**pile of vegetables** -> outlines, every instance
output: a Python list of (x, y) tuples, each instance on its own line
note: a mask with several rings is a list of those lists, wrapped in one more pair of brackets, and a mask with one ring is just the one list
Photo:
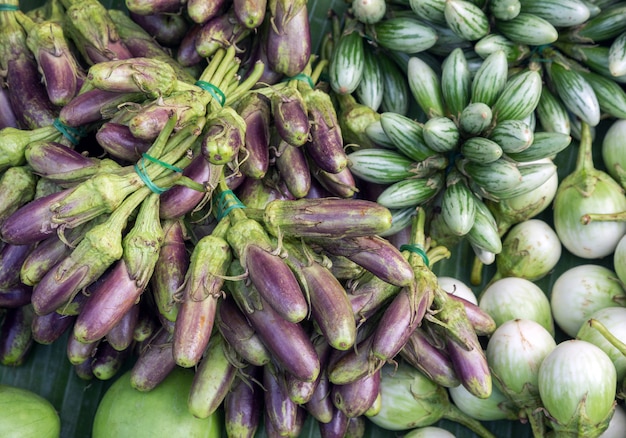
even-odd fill
[[(189, 415), (201, 420), (221, 415), (227, 436), (299, 436), (310, 418), (324, 437), (362, 436), (371, 426), (423, 436), (442, 420), (454, 421), (482, 437), (494, 436), (483, 421), (510, 420), (528, 424), (533, 436), (606, 436), (621, 417), (626, 346), (617, 322), (624, 300), (625, 175), (620, 130), (626, 115), (626, 7), (617, 1), (353, 1), (343, 12), (328, 11), (329, 29), (318, 51), (312, 46), (309, 11), (306, 0), (126, 2), (126, 10), (105, 7), (96, 0), (51, 0), (25, 13), (16, 0), (0, 6), (0, 246), (0, 364), (22, 366), (35, 344), (63, 344), (69, 364), (80, 379), (110, 381), (130, 399), (150, 400), (178, 377)], [(439, 267), (466, 246), (462, 261), (469, 283), (442, 275)], [(548, 289), (539, 285), (557, 269), (564, 253), (590, 262), (563, 273)], [(95, 426), (106, 436), (108, 419), (130, 414), (116, 404), (102, 409)], [(565, 152), (577, 154), (574, 169), (564, 171), (557, 164)], [(591, 261), (609, 258), (609, 267)], [(602, 166), (593, 166), (601, 151)]]

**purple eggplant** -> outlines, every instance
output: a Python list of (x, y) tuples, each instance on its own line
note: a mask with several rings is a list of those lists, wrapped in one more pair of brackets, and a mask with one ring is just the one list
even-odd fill
[(138, 318), (133, 331), (133, 340), (138, 343), (140, 343), (150, 338), (156, 331), (159, 327), (158, 322), (150, 310), (145, 309), (141, 306), (142, 301), (140, 304), (140, 308)]
[(268, 419), (274, 429), (282, 436), (294, 436), (293, 431), (297, 423), (298, 410), (301, 408), (289, 398), (285, 385), (283, 372), (270, 363), (264, 366), (262, 379), (265, 390), (264, 397), (264, 404)]
[(233, 0), (233, 10), (239, 22), (249, 29), (257, 29), (263, 22), (266, 14), (267, 0)]
[(118, 323), (111, 328), (105, 336), (107, 342), (110, 347), (118, 351), (123, 351), (129, 348), (134, 340), (135, 329), (137, 325), (139, 316), (140, 306), (138, 302), (132, 306), (123, 316)]
[[(252, 284), (248, 285), (243, 280), (226, 282), (235, 300), (259, 335), (272, 355), (285, 371), (304, 381), (314, 381), (319, 374), (321, 367), (319, 358), (314, 346), (302, 325), (284, 320), (262, 297)], [(239, 275), (244, 272), (240, 264), (234, 261), (229, 269), (230, 275)], [(276, 336), (276, 333), (281, 333), (281, 336)]]
[(117, 350), (107, 342), (104, 341), (99, 344), (94, 357), (91, 363), (93, 375), (100, 380), (109, 380), (115, 377), (124, 364), (124, 362), (129, 353), (129, 350)]
[(21, 266), (32, 250), (34, 245), (30, 244), (26, 245), (15, 245), (6, 243), (0, 250), (0, 291), (9, 289), (14, 285), (20, 282), (20, 276)]
[(348, 426), (349, 419), (344, 412), (339, 409), (335, 408), (330, 422), (324, 423), (319, 423), (319, 429), (321, 438), (342, 438), (345, 436)]
[(200, 64), (205, 59), (196, 51), (196, 41), (202, 28), (201, 24), (195, 24), (190, 27), (180, 43), (176, 55), (176, 59), (178, 63), (185, 67), (188, 67)]
[(90, 360), (86, 360), (80, 363), (73, 364), (73, 368), (76, 375), (79, 379), (86, 381), (91, 381), (94, 377), (93, 372)]
[[(319, 168), (311, 159), (309, 165), (311, 173), (317, 182), (332, 196), (336, 196), (342, 198), (353, 198), (359, 191), (356, 182), (349, 167), (346, 166), (344, 169), (337, 173), (331, 173)], [(306, 197), (313, 197), (313, 193), (308, 196)]]
[(54, 312), (47, 315), (34, 315), (31, 328), (32, 330), (32, 337), (37, 343), (46, 345), (51, 344), (58, 339), (71, 327), (75, 320), (75, 316), (67, 316)]
[(138, 357), (131, 370), (131, 375), (130, 380), (131, 386), (137, 390), (146, 392), (152, 390), (168, 376), (170, 372), (176, 368), (176, 364), (173, 357), (172, 350), (172, 335), (162, 327), (149, 340), (145, 341), (145, 345), (139, 352)]
[(308, 194), (311, 187), (311, 175), (307, 160), (305, 156), (303, 148), (291, 145), (285, 141), (281, 140), (277, 149), (275, 160), (275, 165), (279, 173), (280, 177), (285, 183), (290, 192), (296, 198), (304, 198)]
[(242, 370), (244, 375), (238, 375), (232, 384), (231, 389), (225, 397), (223, 406), (224, 410), (224, 427), (228, 436), (235, 438), (253, 438), (259, 428), (260, 422), (262, 416), (263, 396), (263, 389), (260, 385), (262, 368), (249, 366)]
[(106, 118), (108, 114), (113, 114), (113, 111), (117, 111), (119, 105), (134, 102), (140, 102), (146, 99), (144, 93), (121, 93), (96, 89), (92, 89), (80, 93), (67, 103), (59, 112), (59, 120), (64, 124), (73, 127), (80, 127), (87, 124), (101, 121)]
[(249, 364), (257, 366), (261, 366), (267, 363), (271, 360), (271, 355), (254, 329), (250, 325), (247, 319), (237, 306), (232, 297), (226, 296), (219, 304), (217, 316), (217, 327), (224, 338), (237, 354)]
[(331, 393), (331, 397), (336, 408), (340, 410), (349, 418), (357, 417), (365, 414), (373, 405), (380, 392), (380, 371), (378, 371), (344, 385), (333, 385)]
[(235, 379), (237, 369), (233, 363), (231, 363), (226, 350), (228, 348), (223, 338), (218, 333), (212, 337), (204, 355), (197, 369), (192, 382), (188, 400), (188, 407), (191, 414), (198, 418), (207, 418), (211, 415), (219, 408), (227, 394), (230, 390)]
[(267, 21), (272, 24), (268, 26), (268, 32), (266, 38), (266, 48), (268, 61), (273, 70), (284, 74), (290, 77), (294, 76), (303, 71), (311, 57), (311, 44), (310, 25), (306, 1), (296, 0), (294, 1), (270, 1), (270, 13)]
[(0, 81), (0, 130), (9, 127), (14, 128), (18, 128), (18, 122), (17, 117), (14, 111), (10, 102), (10, 95), (8, 89), (4, 83), (4, 77)]
[(235, 44), (246, 36), (251, 31), (240, 24), (236, 18), (231, 8), (223, 14), (218, 15), (203, 23), (195, 40), (195, 48), (199, 55), (205, 57), (211, 57), (221, 48), (226, 48), (231, 45)]
[(496, 324), (492, 317), (478, 306), (461, 297), (457, 296), (453, 294), (449, 294), (449, 297), (454, 300), (461, 302), (464, 306), (467, 317), (478, 336), (489, 336), (496, 330)]
[(307, 412), (320, 423), (328, 423), (332, 421), (333, 416), (335, 409), (331, 396), (332, 384), (329, 380), (326, 369), (322, 369), (317, 381), (317, 384), (311, 397), (304, 406)]
[[(188, 22), (183, 14), (161, 13), (155, 13), (146, 15), (142, 15), (131, 12), (129, 14), (131, 19), (140, 26), (160, 44), (167, 47), (176, 47), (180, 42), (184, 36), (188, 26)], [(124, 36), (120, 30), (121, 39), (125, 40)], [(133, 50), (127, 42), (126, 44), (132, 52)]]
[(241, 202), (249, 208), (263, 208), (270, 202), (276, 199), (292, 199), (286, 197), (285, 193), (281, 191), (276, 187), (268, 184), (265, 178), (263, 179), (246, 178), (237, 189), (237, 195)]
[(245, 147), (240, 149), (239, 155), (240, 169), (247, 176), (251, 178), (260, 179), (264, 177), (267, 172), (269, 165), (270, 123), (271, 119), (270, 103), (268, 98), (259, 93), (252, 92), (243, 97), (237, 104), (237, 111), (246, 123), (245, 138)]
[(340, 355), (331, 354), (330, 361), (328, 367), (328, 374), (330, 382), (336, 385), (346, 384), (353, 382), (377, 371), (386, 363), (384, 361), (375, 357), (371, 354), (371, 346), (373, 342), (373, 336), (372, 335), (357, 343), (356, 348), (345, 351), (342, 351)]
[(32, 330), (32, 322), (34, 314), (31, 306), (26, 305), (20, 307), (7, 309), (0, 325), (0, 364), (7, 366), (19, 366), (23, 364), (31, 350), (33, 345)]
[(127, 125), (110, 121), (103, 124), (96, 133), (96, 140), (101, 147), (111, 156), (120, 160), (131, 162), (135, 162), (141, 158), (141, 154), (148, 151), (151, 145), (151, 142), (134, 137)]
[(303, 97), (296, 87), (288, 86), (283, 88), (279, 88), (270, 95), (271, 109), (274, 125), (280, 137), (288, 143), (294, 146), (302, 146), (308, 141), (310, 129), (310, 121), (307, 114), (306, 104)]
[(92, 358), (100, 342), (98, 341), (87, 343), (80, 342), (71, 332), (67, 339), (66, 352), (68, 358), (70, 362), (75, 365), (83, 362)]
[(374, 275), (370, 274), (365, 277), (355, 288), (351, 290), (349, 297), (355, 318), (358, 322), (362, 322), (368, 319), (374, 315), (396, 295), (399, 293), (402, 288), (386, 282)]
[(146, 15), (164, 13), (175, 13), (179, 12), (186, 2), (179, 0), (128, 0), (125, 5), (131, 13), (138, 15)]
[(0, 309), (16, 308), (30, 304), (32, 292), (32, 287), (21, 283), (17, 283), (8, 288), (5, 289), (0, 292)]
[(226, 0), (214, 0), (210, 2), (199, 0), (188, 0), (186, 9), (189, 17), (193, 22), (201, 24), (205, 23), (212, 19), (223, 15), (227, 11), (231, 4), (231, 2)]

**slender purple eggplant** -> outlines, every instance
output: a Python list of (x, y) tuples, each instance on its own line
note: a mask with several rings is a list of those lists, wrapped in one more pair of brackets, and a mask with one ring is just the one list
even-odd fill
[(156, 331), (159, 327), (158, 322), (147, 305), (145, 309), (141, 306), (142, 302), (145, 303), (145, 301), (141, 301), (140, 304), (140, 309), (138, 319), (133, 331), (133, 340), (138, 343), (140, 343), (150, 338)]
[(355, 348), (343, 352), (338, 358), (334, 358), (332, 353), (328, 367), (328, 374), (330, 382), (338, 385), (350, 383), (378, 371), (386, 362), (371, 355), (371, 346), (373, 342), (373, 336), (371, 335), (362, 341), (358, 342)]
[(201, 155), (198, 155), (193, 158), (191, 163), (182, 171), (184, 176), (205, 187), (205, 191), (200, 191), (186, 186), (180, 185), (175, 186), (161, 195), (160, 212), (161, 219), (172, 219), (180, 217), (195, 210), (203, 205), (203, 200), (209, 199), (214, 189), (218, 183), (223, 171), (222, 165), (216, 165), (209, 162)]
[(135, 329), (138, 322), (140, 307), (139, 303), (132, 306), (122, 317), (117, 324), (114, 325), (107, 333), (105, 337), (107, 342), (110, 347), (118, 351), (123, 351), (129, 348), (134, 340)]
[(305, 156), (303, 148), (294, 146), (281, 139), (278, 146), (275, 158), (275, 165), (281, 178), (289, 190), (295, 198), (304, 198), (308, 194), (311, 187), (311, 175), (307, 160)]
[(349, 418), (357, 417), (365, 414), (373, 405), (380, 392), (380, 370), (371, 374), (344, 385), (333, 385), (331, 393), (331, 397), (336, 408), (340, 410)]
[(281, 257), (263, 249), (256, 245), (252, 244), (247, 247), (246, 258), (246, 266), (249, 277), (256, 289), (266, 302), (273, 307), (276, 312), (288, 321), (296, 323), (306, 318), (309, 312), (309, 308), (301, 288), (293, 272)]
[(207, 418), (215, 412), (221, 405), (232, 386), (236, 376), (237, 370), (236, 366), (232, 363), (227, 351), (228, 347), (223, 338), (218, 333), (210, 338), (211, 339), (204, 355), (196, 371), (192, 382), (187, 404), (191, 414), (198, 418)]
[(7, 289), (20, 282), (20, 271), (23, 263), (33, 249), (34, 245), (30, 244), (26, 245), (15, 245), (7, 243), (0, 250), (0, 291)]
[(86, 62), (91, 65), (100, 62), (118, 59), (127, 59), (133, 56), (120, 38), (115, 25), (110, 16), (106, 7), (96, 0), (63, 0), (66, 15), (65, 28), (68, 37), (72, 40)]
[(309, 239), (325, 250), (336, 255), (344, 256), (371, 272), (383, 280), (397, 286), (410, 286), (414, 281), (415, 277), (411, 266), (402, 255), (399, 250), (386, 239), (375, 235), (329, 239)]
[(135, 390), (146, 392), (153, 389), (166, 378), (169, 374), (176, 366), (172, 352), (172, 336), (166, 329), (161, 328), (148, 340), (139, 352), (138, 357), (131, 370), (130, 384)]
[[(392, 216), (388, 209), (368, 200), (354, 199), (325, 198), (315, 199), (303, 198), (289, 201), (278, 200), (268, 203), (263, 210), (261, 218), (268, 231), (275, 236), (282, 235), (309, 238), (328, 238), (335, 239), (339, 238), (369, 236), (382, 233), (390, 228)], [(255, 217), (251, 211), (248, 217)]]
[(21, 283), (17, 283), (8, 288), (1, 291), (0, 294), (0, 309), (16, 308), (30, 304), (32, 292), (32, 287)]
[(179, 0), (127, 0), (126, 6), (130, 12), (139, 15), (146, 15), (164, 13), (178, 13), (184, 6), (186, 2)]
[(478, 336), (489, 336), (496, 330), (496, 324), (492, 317), (478, 306), (461, 297), (457, 296), (453, 294), (449, 294), (449, 297), (454, 300), (461, 302), (464, 306), (467, 317)]
[(367, 429), (367, 422), (365, 416), (349, 418), (347, 429), (345, 434), (343, 438), (363, 438)]
[(9, 216), (19, 208), (32, 200), (35, 195), (37, 176), (26, 166), (13, 166), (4, 171), (0, 177), (0, 224)]
[(100, 380), (109, 380), (115, 377), (124, 364), (125, 361), (130, 352), (129, 350), (118, 350), (105, 341), (102, 341), (99, 345), (91, 364), (93, 375)]
[(33, 345), (32, 330), (32, 322), (34, 315), (31, 305), (27, 305), (19, 307), (7, 309), (3, 318), (0, 324), (0, 364), (7, 366), (19, 366), (23, 364), (31, 350)]
[(10, 95), (5, 83), (4, 78), (0, 79), (0, 130), (9, 127), (14, 128), (18, 128), (18, 122), (17, 117), (14, 111), (10, 102)]
[[(304, 381), (313, 381), (318, 377), (321, 367), (319, 357), (309, 336), (301, 324), (289, 322), (279, 315), (261, 296), (252, 284), (246, 284), (243, 280), (227, 282), (227, 285), (235, 300), (259, 335), (272, 355), (285, 371)], [(233, 261), (229, 270), (230, 275), (241, 275), (244, 271), (239, 262)], [(279, 332), (282, 336), (275, 336)]]
[(231, 8), (223, 14), (217, 16), (203, 23), (197, 36), (195, 42), (196, 51), (203, 57), (211, 57), (221, 48), (226, 48), (231, 45), (234, 45), (248, 35), (250, 30), (240, 24), (236, 18)]
[(359, 281), (355, 287), (350, 289), (349, 297), (355, 318), (359, 324), (370, 318), (374, 315), (395, 296), (403, 289), (401, 287), (388, 283), (373, 274), (369, 274)]
[(79, 379), (86, 381), (91, 381), (94, 377), (93, 372), (90, 360), (86, 360), (77, 364), (73, 364), (73, 368), (76, 375)]
[(294, 76), (303, 71), (311, 58), (311, 45), (310, 26), (306, 1), (297, 0), (295, 1), (270, 1), (268, 21), (269, 25), (266, 41), (267, 58), (272, 69), (289, 77)]
[(73, 324), (75, 320), (75, 316), (67, 316), (54, 312), (43, 316), (34, 314), (31, 327), (32, 331), (32, 336), (34, 341), (40, 344), (48, 345), (59, 339)]
[(319, 423), (319, 428), (321, 438), (342, 438), (345, 436), (348, 426), (349, 419), (344, 412), (337, 408), (334, 408), (332, 417), (330, 422), (324, 423)]
[(270, 126), (271, 118), (270, 103), (268, 98), (259, 93), (252, 92), (243, 97), (237, 104), (236, 109), (245, 122), (246, 126), (245, 135), (245, 146), (239, 150), (239, 157), (240, 169), (242, 173), (251, 178), (260, 179), (264, 177), (268, 170), (269, 164)]
[(300, 408), (297, 404), (290, 399), (285, 384), (283, 371), (270, 363), (264, 366), (262, 380), (265, 389), (264, 398), (264, 406), (267, 414), (267, 418), (274, 429), (282, 436), (293, 436), (293, 430), (297, 422), (297, 412)]
[(272, 118), (276, 129), (281, 138), (293, 146), (302, 146), (308, 141), (310, 130), (310, 123), (307, 112), (306, 104), (303, 97), (296, 87), (288, 85), (285, 87), (279, 88), (272, 92), (270, 96)]
[(186, 236), (184, 226), (180, 219), (162, 221), (162, 227), (165, 234), (153, 274), (150, 281), (150, 290), (159, 314), (173, 323), (176, 319), (180, 304), (180, 296), (189, 264), (189, 254), (185, 245)]
[[(337, 173), (331, 173), (319, 168), (311, 159), (309, 165), (311, 173), (317, 182), (332, 196), (336, 196), (342, 198), (353, 198), (359, 191), (353, 175), (348, 166), (339, 172)], [(311, 193), (306, 197), (313, 197), (313, 193)]]
[(84, 72), (68, 44), (61, 23), (50, 20), (37, 23), (23, 13), (17, 12), (16, 17), (28, 34), (26, 42), (35, 58), (43, 79), (49, 100), (53, 105), (63, 106), (77, 94), (84, 80)]
[(219, 300), (221, 296), (227, 270), (233, 257), (230, 247), (223, 237), (230, 225), (230, 221), (225, 217), (216, 227), (211, 234), (204, 237), (197, 242), (191, 255), (189, 268), (186, 276), (182, 302), (179, 309), (175, 324), (173, 352), (176, 363), (183, 367), (191, 367), (197, 365), (209, 343), (212, 335)]
[(446, 339), (446, 349), (454, 368), (456, 374), (463, 385), (470, 393), (479, 398), (487, 398), (491, 395), (492, 385), (492, 379), (485, 354), (480, 344), (477, 339), (472, 345), (469, 350), (464, 345), (460, 345), (451, 339)]
[[(270, 202), (276, 199), (290, 199), (281, 191), (277, 187), (270, 185), (266, 179), (260, 179), (248, 178), (246, 177), (242, 183), (237, 189), (236, 193), (241, 202), (249, 208), (263, 208)], [(271, 166), (269, 170), (271, 171)]]
[(266, 15), (267, 4), (267, 0), (233, 0), (233, 9), (236, 16), (240, 23), (241, 23), (246, 27), (250, 29), (256, 29), (262, 24)]
[(141, 102), (146, 99), (144, 93), (121, 93), (96, 89), (90, 89), (77, 95), (64, 106), (59, 112), (59, 119), (63, 124), (73, 127), (81, 127), (88, 124), (98, 122), (110, 117), (118, 110), (118, 106), (123, 104)]
[(261, 366), (267, 363), (271, 360), (271, 355), (254, 329), (250, 325), (245, 316), (237, 306), (232, 297), (228, 295), (219, 303), (216, 319), (217, 327), (224, 338), (227, 342), (243, 360), (252, 365)]
[(176, 55), (176, 61), (184, 67), (188, 67), (200, 64), (205, 60), (196, 50), (196, 40), (203, 26), (199, 24), (193, 24), (188, 30), (185, 36), (180, 43)]
[[(129, 14), (131, 19), (140, 26), (160, 44), (167, 47), (176, 47), (180, 42), (184, 36), (188, 26), (188, 22), (183, 14), (161, 13), (155, 13), (146, 15), (142, 15), (131, 12)], [(132, 53), (133, 49), (129, 44), (120, 30), (120, 35)]]
[(261, 385), (261, 378), (262, 368), (257, 366), (248, 366), (237, 376), (232, 384), (231, 389), (225, 397), (223, 406), (224, 412), (224, 428), (228, 436), (234, 438), (253, 438), (259, 428), (262, 415), (263, 397), (263, 389)]
[(245, 65), (245, 69), (243, 77), (244, 79), (248, 77), (253, 70), (252, 66), (256, 65), (257, 62), (261, 62), (264, 67), (261, 75), (258, 81), (260, 83), (272, 85), (278, 83), (283, 78), (283, 74), (275, 71), (270, 66), (267, 57), (265, 39), (264, 35), (267, 33), (267, 26), (261, 25), (258, 30), (260, 38), (255, 38), (252, 42), (252, 46), (250, 50), (250, 55)]
[(100, 341), (98, 341), (87, 343), (80, 342), (71, 332), (67, 339), (66, 352), (68, 358), (70, 362), (75, 365), (91, 359), (95, 353)]
[(311, 397), (304, 406), (307, 412), (320, 423), (326, 423), (331, 422), (335, 408), (331, 396), (332, 384), (328, 377), (327, 371), (324, 367), (319, 375), (315, 389)]
[(189, 17), (194, 23), (202, 24), (207, 22), (212, 19), (223, 15), (227, 11), (231, 4), (231, 1), (225, 0), (216, 0), (209, 2), (198, 0), (187, 0), (186, 10)]
[(132, 134), (129, 127), (123, 124), (111, 121), (103, 124), (96, 133), (95, 138), (98, 143), (111, 157), (128, 162), (135, 162), (141, 158), (141, 154), (147, 152), (151, 145), (151, 142), (137, 138)]
[(303, 93), (310, 122), (310, 140), (305, 145), (307, 153), (320, 169), (333, 174), (338, 173), (347, 167), (348, 162), (348, 158), (343, 146), (344, 144), (338, 118), (329, 94), (324, 91), (316, 89), (312, 90), (310, 89)]

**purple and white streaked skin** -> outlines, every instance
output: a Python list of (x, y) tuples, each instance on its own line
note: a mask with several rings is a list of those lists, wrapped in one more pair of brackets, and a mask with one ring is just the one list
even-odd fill
[(280, 137), (288, 143), (294, 146), (301, 146), (305, 144), (309, 137), (310, 127), (310, 123), (306, 108), (306, 104), (302, 95), (295, 87), (287, 86), (273, 92), (270, 96), (272, 118), (277, 131)]
[(248, 366), (243, 370), (244, 376), (235, 378), (230, 390), (224, 400), (224, 428), (229, 436), (253, 438), (259, 427), (262, 414), (263, 396), (263, 390), (260, 384), (262, 368), (255, 366), (254, 367)]
[(21, 266), (32, 250), (34, 246), (33, 244), (19, 245), (15, 245), (7, 243), (0, 250), (0, 290), (9, 289), (11, 286), (20, 282), (20, 276)]
[(34, 314), (30, 306), (22, 306), (20, 307), (7, 309), (3, 317), (0, 327), (3, 335), (0, 339), (0, 363), (7, 366), (18, 366), (23, 364), (31, 350), (33, 345), (32, 331), (31, 327)]
[(288, 394), (283, 382), (282, 370), (270, 363), (263, 367), (262, 382), (266, 390), (264, 394), (264, 404), (266, 412), (266, 417), (269, 421), (274, 429), (278, 431), (283, 436), (291, 434), (297, 423), (298, 410), (301, 408), (289, 398)]
[(311, 53), (310, 26), (306, 2), (301, 1), (291, 2), (282, 2), (270, 2), (270, 13), (268, 18), (272, 25), (268, 26), (268, 35), (266, 41), (266, 52), (269, 65), (272, 69), (289, 77), (294, 76), (303, 71), (310, 59)]
[(134, 136), (127, 125), (111, 121), (103, 124), (96, 133), (96, 141), (108, 154), (117, 159), (129, 162), (135, 162), (141, 158), (141, 154), (148, 151), (151, 145), (150, 141), (140, 139)]
[(0, 129), (3, 129), (7, 127), (18, 128), (18, 121), (11, 104), (8, 90), (5, 85), (3, 79), (0, 83)]
[(357, 417), (365, 414), (371, 408), (379, 394), (380, 388), (380, 370), (344, 385), (334, 385), (330, 395), (336, 408), (340, 410), (349, 418)]
[(4, 290), (0, 293), (0, 308), (16, 308), (24, 306), (30, 303), (32, 291), (32, 287), (21, 283), (17, 283)]
[(104, 114), (113, 109), (117, 109), (118, 105), (133, 102), (142, 102), (145, 98), (144, 93), (121, 93), (97, 89), (91, 89), (77, 95), (59, 110), (59, 120), (66, 125), (74, 127), (80, 127), (85, 125), (103, 120)]
[(240, 149), (239, 156), (240, 168), (243, 174), (250, 177), (259, 179), (264, 177), (269, 167), (270, 124), (271, 120), (270, 104), (268, 98), (259, 93), (250, 93), (237, 104), (236, 109), (245, 122), (246, 126), (245, 135), (245, 147)]
[(74, 322), (75, 318), (74, 316), (67, 316), (54, 312), (47, 315), (34, 315), (32, 323), (32, 334), (33, 338), (37, 343), (47, 345), (51, 344), (57, 340), (67, 331), (68, 331)]
[(172, 352), (172, 338), (170, 333), (166, 329), (162, 328), (146, 342), (146, 345), (139, 353), (137, 360), (133, 366), (130, 379), (131, 386), (140, 391), (149, 391), (163, 381), (176, 366)]
[(274, 164), (278, 170), (281, 179), (283, 180), (289, 191), (295, 198), (303, 198), (307, 196), (311, 188), (311, 175), (307, 160), (303, 148), (290, 145), (282, 139), (277, 149)]

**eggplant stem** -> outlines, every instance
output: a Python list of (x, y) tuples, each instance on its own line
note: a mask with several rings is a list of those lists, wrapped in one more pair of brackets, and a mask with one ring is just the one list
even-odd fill
[(479, 437), (484, 438), (496, 438), (493, 434), (482, 425), (479, 421), (474, 419), (470, 417), (464, 413), (454, 405), (450, 404), (448, 409), (444, 412), (443, 418), (460, 424), (466, 427), (476, 433)]
[(614, 347), (619, 350), (622, 355), (626, 356), (626, 344), (619, 339), (610, 332), (601, 322), (596, 319), (591, 318), (587, 322), (589, 326), (595, 329)]

